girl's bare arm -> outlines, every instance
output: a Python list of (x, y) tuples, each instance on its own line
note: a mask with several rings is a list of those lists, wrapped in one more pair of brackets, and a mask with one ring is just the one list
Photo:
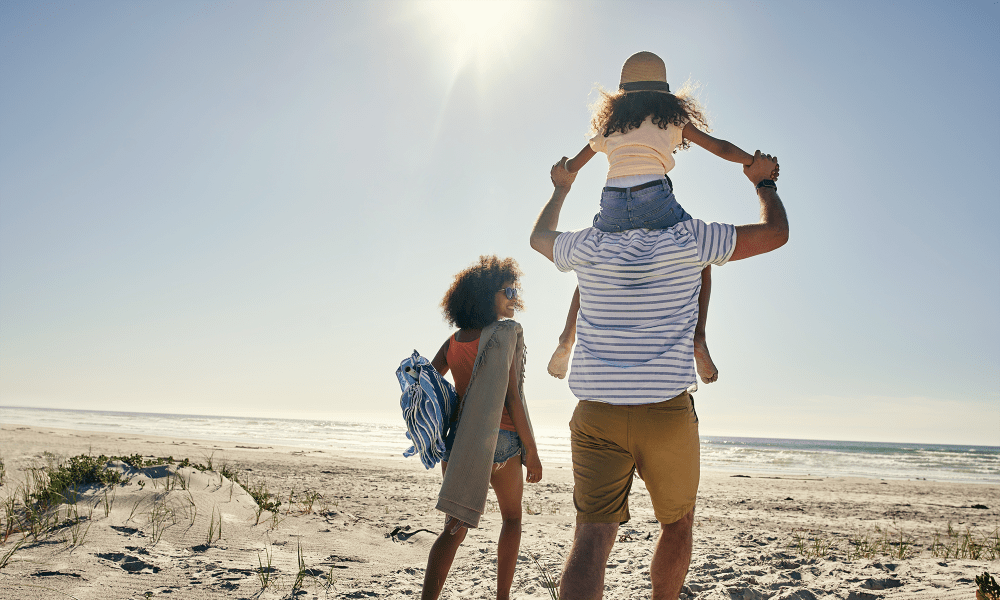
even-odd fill
[(533, 483), (540, 481), (542, 476), (542, 466), (538, 457), (537, 447), (530, 428), (519, 391), (515, 365), (512, 364), (509, 375), (505, 405), (512, 420), (524, 448), (527, 471), (526, 480)]
[(448, 372), (449, 368), (447, 361), (447, 353), (450, 343), (451, 337), (449, 336), (439, 350), (431, 362), (431, 364), (438, 372), (442, 376)]
[(691, 142), (728, 161), (738, 163), (747, 166), (753, 163), (753, 156), (744, 151), (737, 146), (725, 140), (718, 139), (700, 130), (689, 122), (683, 129), (683, 137)]
[(573, 158), (566, 163), (566, 168), (570, 173), (575, 173), (581, 169), (596, 153), (588, 144)]

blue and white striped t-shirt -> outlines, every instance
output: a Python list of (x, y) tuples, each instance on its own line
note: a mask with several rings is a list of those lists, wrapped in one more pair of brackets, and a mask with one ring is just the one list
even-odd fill
[(723, 265), (735, 249), (736, 233), (734, 226), (691, 219), (664, 230), (635, 229), (619, 233), (607, 233), (591, 228), (559, 234), (554, 246), (554, 263), (562, 271), (576, 270), (581, 296), (581, 307), (577, 322), (577, 341), (569, 382), (571, 390), (579, 399), (618, 404), (640, 404), (660, 402), (680, 394), (697, 380), (692, 345), (698, 314), (698, 300), (701, 284), (701, 272), (706, 264)]

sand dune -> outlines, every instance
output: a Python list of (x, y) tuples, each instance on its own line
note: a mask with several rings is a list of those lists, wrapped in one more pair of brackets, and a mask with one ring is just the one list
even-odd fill
[[(168, 464), (136, 471), (121, 462), (112, 465), (128, 478), (127, 484), (83, 490), (75, 503), (79, 524), (62, 526), (36, 537), (14, 531), (0, 547), (0, 559), (23, 540), (0, 571), (0, 599), (78, 598), (288, 598), (297, 587), (297, 598), (415, 597), (419, 595), (427, 553), (443, 520), (433, 507), (441, 476), (398, 457), (346, 456), (320, 451), (3, 425), (0, 450), (6, 471), (0, 500), (12, 498), (32, 468), (80, 454), (166, 456), (214, 466), (210, 471)], [(958, 543), (966, 530), (982, 539), (1000, 528), (1000, 486), (858, 479), (740, 477), (733, 473), (704, 473), (699, 497), (694, 556), (683, 598), (714, 599), (974, 599), (974, 577), (987, 569), (996, 576), (1000, 561), (936, 556), (928, 548), (935, 540)], [(545, 576), (557, 577), (573, 532), (572, 479), (568, 465), (549, 465), (542, 483), (526, 488), (523, 538), (514, 597), (550, 599)], [(648, 598), (648, 567), (658, 529), (644, 488), (638, 481), (631, 498), (633, 519), (623, 527), (610, 559), (605, 599)], [(494, 504), (459, 552), (443, 598), (493, 598), (496, 540), (501, 522)], [(221, 474), (222, 466), (247, 487), (266, 485), (273, 501), (282, 501), (277, 513), (261, 509), (245, 488)], [(860, 542), (882, 548), (857, 557)], [(884, 542), (900, 539), (911, 548), (899, 559), (899, 545)]]

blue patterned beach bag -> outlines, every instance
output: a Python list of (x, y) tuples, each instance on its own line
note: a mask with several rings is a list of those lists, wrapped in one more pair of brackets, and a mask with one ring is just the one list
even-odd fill
[(453, 385), (440, 375), (427, 359), (414, 350), (413, 354), (401, 362), (396, 374), (402, 390), (400, 403), (407, 430), (406, 436), (414, 444), (402, 454), (405, 458), (418, 454), (425, 468), (430, 469), (440, 462), (445, 450), (445, 436), (454, 411), (457, 410), (458, 397)]

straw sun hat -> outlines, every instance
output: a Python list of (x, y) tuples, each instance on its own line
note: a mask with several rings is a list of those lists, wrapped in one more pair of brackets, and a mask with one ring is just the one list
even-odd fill
[(625, 61), (622, 70), (619, 89), (626, 92), (641, 91), (657, 91), (669, 93), (670, 89), (667, 82), (665, 64), (658, 56), (650, 52), (644, 51), (634, 54)]

